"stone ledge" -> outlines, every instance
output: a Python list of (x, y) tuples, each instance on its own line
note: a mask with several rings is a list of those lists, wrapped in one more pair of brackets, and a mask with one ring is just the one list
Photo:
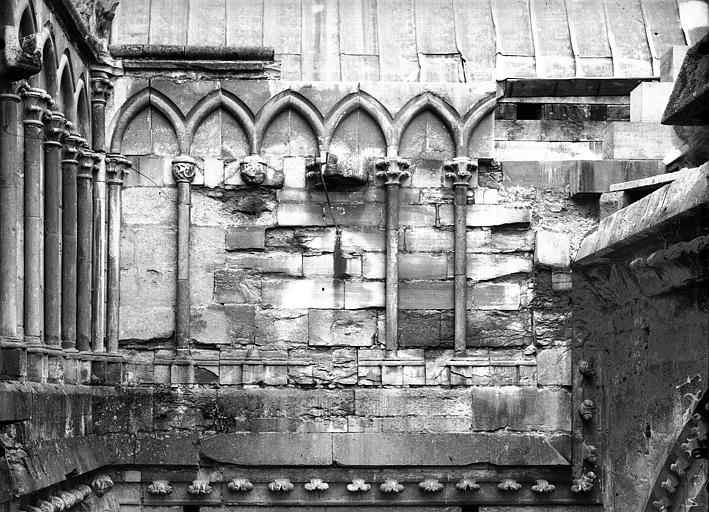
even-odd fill
[(588, 266), (603, 261), (613, 252), (655, 236), (669, 223), (683, 217), (705, 210), (709, 201), (709, 162), (700, 167), (691, 170), (670, 184), (609, 216), (602, 220), (597, 228), (589, 233), (583, 240), (576, 255), (575, 264), (581, 266)]
[(342, 466), (462, 466), (479, 463), (490, 463), (502, 465), (568, 466), (569, 462), (542, 436), (530, 434), (454, 433), (428, 434), (334, 433), (293, 434), (287, 433), (233, 433), (216, 435), (205, 439), (200, 444), (200, 455), (218, 462), (249, 466), (328, 466), (334, 464)]

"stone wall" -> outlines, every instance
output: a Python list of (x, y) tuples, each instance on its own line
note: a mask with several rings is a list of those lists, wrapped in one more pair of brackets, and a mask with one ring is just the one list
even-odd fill
[(706, 503), (706, 492), (694, 495), (706, 482), (706, 465), (699, 460), (692, 470), (685, 444), (692, 435), (692, 415), (699, 399), (707, 388), (708, 366), (709, 299), (706, 287), (707, 267), (707, 164), (609, 217), (583, 241), (574, 269), (574, 317), (575, 367), (583, 369), (581, 361), (595, 363), (595, 373), (577, 374), (575, 405), (588, 398), (594, 402), (593, 419), (578, 423), (584, 442), (597, 448), (605, 481), (604, 502), (609, 509), (619, 511), (641, 511), (656, 501), (676, 507), (693, 503)]

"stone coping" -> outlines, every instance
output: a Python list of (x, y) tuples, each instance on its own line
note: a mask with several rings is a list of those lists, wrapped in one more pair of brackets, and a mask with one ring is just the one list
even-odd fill
[(680, 218), (699, 213), (709, 207), (709, 161), (698, 168), (687, 170), (678, 179), (602, 220), (596, 229), (587, 234), (581, 243), (575, 259), (575, 265), (588, 266), (602, 261), (616, 251), (645, 240), (656, 235), (669, 223)]

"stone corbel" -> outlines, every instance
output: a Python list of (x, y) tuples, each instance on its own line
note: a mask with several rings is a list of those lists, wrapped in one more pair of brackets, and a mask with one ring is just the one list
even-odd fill
[(230, 481), (227, 485), (228, 489), (233, 492), (250, 492), (254, 487), (252, 483), (247, 479), (239, 478), (235, 478)]
[(286, 493), (290, 492), (294, 489), (294, 485), (292, 483), (289, 479), (277, 479), (279, 478), (273, 480), (268, 484), (268, 488), (270, 492), (276, 493), (281, 492)]
[(173, 489), (168, 480), (155, 480), (148, 486), (147, 491), (148, 493), (154, 495), (168, 495), (172, 493)]
[(241, 178), (247, 185), (254, 186), (263, 185), (267, 178), (268, 167), (266, 161), (258, 155), (251, 155), (244, 158), (239, 165)]
[(112, 479), (108, 475), (102, 474), (97, 476), (92, 480), (91, 487), (96, 495), (99, 497), (101, 497), (111, 489), (114, 485)]
[(474, 479), (470, 478), (464, 478), (457, 482), (455, 486), (459, 491), (476, 491), (480, 490), (480, 486)]
[(188, 488), (188, 493), (192, 495), (206, 495), (210, 494), (214, 491), (214, 487), (210, 483), (208, 480), (194, 480)]
[(580, 416), (583, 421), (591, 421), (595, 410), (595, 405), (593, 401), (589, 399), (586, 399), (580, 404), (578, 412)]
[(436, 479), (426, 479), (418, 484), (419, 489), (425, 492), (430, 493), (437, 493), (443, 490), (444, 485)]
[(532, 491), (539, 494), (551, 493), (555, 491), (556, 487), (552, 484), (551, 484), (546, 480), (542, 479), (538, 479), (532, 487)]
[(20, 40), (15, 26), (10, 24), (0, 26), (0, 40), (4, 41), (4, 46), (0, 52), (0, 77), (2, 77), (2, 82), (12, 82), (28, 78), (40, 72), (42, 65), (42, 60), (41, 49), (37, 43), (38, 39), (38, 34), (32, 34), (25, 37)]

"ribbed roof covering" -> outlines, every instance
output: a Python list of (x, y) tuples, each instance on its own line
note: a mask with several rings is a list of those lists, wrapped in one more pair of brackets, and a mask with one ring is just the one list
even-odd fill
[[(291, 80), (326, 80), (467, 81), (492, 78), (645, 77), (659, 75), (659, 58), (669, 46), (687, 44), (685, 33), (693, 27), (682, 26), (679, 7), (689, 0), (121, 0), (113, 26), (112, 44), (148, 44), (273, 46), (278, 59), (282, 61), (282, 77)], [(695, 24), (697, 20), (685, 20), (685, 24)]]

